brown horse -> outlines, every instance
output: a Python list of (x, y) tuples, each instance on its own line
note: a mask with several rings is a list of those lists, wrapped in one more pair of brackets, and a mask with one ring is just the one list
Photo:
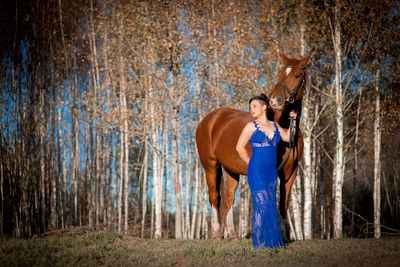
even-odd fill
[[(226, 234), (232, 240), (237, 240), (233, 222), (233, 213), (231, 208), (234, 203), (235, 194), (238, 184), (240, 175), (247, 175), (247, 164), (241, 159), (236, 151), (237, 140), (243, 128), (252, 118), (249, 112), (226, 108), (220, 108), (209, 113), (199, 124), (196, 131), (196, 143), (201, 162), (205, 171), (208, 188), (209, 198), (212, 209), (212, 239), (222, 239), (221, 226), (226, 228)], [(309, 55), (299, 60), (287, 58), (283, 51), (283, 58), (284, 68), (280, 70), (278, 82), (269, 96), (269, 104), (267, 114), (269, 119), (278, 122), (282, 128), (289, 128), (289, 113), (292, 109), (298, 111), (296, 127), (298, 127), (301, 113), (302, 98), (306, 84), (307, 76), (305, 68)], [(281, 141), (278, 145), (277, 153), (278, 165), (284, 160), (286, 161), (278, 172), (280, 179), (280, 202), (279, 209), (281, 218), (285, 222), (289, 199), (289, 194), (298, 170), (298, 162), (301, 158), (303, 147), (303, 140), (301, 132), (298, 128), (294, 137), (294, 148), (289, 150), (288, 143)], [(222, 179), (222, 168), (225, 172), (227, 180)], [(249, 144), (246, 148), (250, 156), (251, 148)]]

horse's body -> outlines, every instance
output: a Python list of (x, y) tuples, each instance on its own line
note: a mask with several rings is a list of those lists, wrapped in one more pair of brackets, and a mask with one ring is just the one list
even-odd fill
[[(225, 108), (220, 108), (209, 113), (199, 124), (196, 131), (196, 142), (201, 162), (205, 171), (209, 195), (209, 200), (212, 207), (212, 237), (219, 240), (222, 236), (221, 225), (226, 227), (228, 236), (233, 239), (237, 239), (234, 228), (232, 207), (240, 175), (247, 175), (247, 165), (239, 156), (236, 150), (237, 141), (245, 125), (254, 118), (247, 112)], [(300, 60), (289, 60), (283, 53), (283, 60), (286, 67), (279, 72), (279, 81), (269, 96), (270, 102), (268, 109), (268, 118), (277, 122), (283, 128), (289, 128), (288, 113), (294, 109), (298, 111), (297, 122), (297, 130), (294, 139), (294, 148), (290, 150), (287, 143), (281, 141), (278, 146), (277, 153), (278, 165), (286, 158), (286, 154), (290, 152), (286, 162), (278, 172), (280, 179), (280, 203), (279, 208), (282, 219), (286, 219), (290, 190), (296, 176), (303, 148), (303, 141), (301, 133), (298, 127), (301, 114), (301, 102), (306, 80), (306, 76), (304, 67), (308, 61), (308, 56)], [(221, 187), (222, 169), (226, 175), (226, 184)], [(251, 154), (251, 148), (248, 144), (245, 149)], [(289, 99), (285, 96), (287, 91)]]

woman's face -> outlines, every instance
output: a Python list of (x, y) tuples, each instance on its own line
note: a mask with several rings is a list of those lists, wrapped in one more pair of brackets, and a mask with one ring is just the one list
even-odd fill
[(253, 100), (250, 104), (250, 112), (252, 116), (256, 119), (260, 118), (265, 115), (266, 109), (267, 108), (266, 104), (259, 100)]

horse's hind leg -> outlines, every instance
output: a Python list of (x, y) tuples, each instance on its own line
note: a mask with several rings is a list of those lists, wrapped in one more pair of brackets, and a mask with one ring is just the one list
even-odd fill
[(235, 231), (233, 217), (233, 207), (235, 199), (235, 193), (237, 189), (240, 175), (231, 172), (227, 170), (225, 170), (227, 180), (226, 183), (226, 187), (224, 199), (224, 216), (226, 213), (226, 228), (227, 234), (230, 240), (233, 241), (238, 241), (238, 237)]
[(208, 189), (209, 197), (209, 201), (211, 205), (212, 214), (211, 215), (211, 234), (213, 239), (220, 240), (222, 239), (222, 235), (220, 230), (219, 213), (220, 199), (219, 190), (221, 175), (221, 166), (216, 162), (218, 161), (213, 161), (209, 160), (209, 161), (203, 163), (204, 171), (205, 169), (206, 178)]

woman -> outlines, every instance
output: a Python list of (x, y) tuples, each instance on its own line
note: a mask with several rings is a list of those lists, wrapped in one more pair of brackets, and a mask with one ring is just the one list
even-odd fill
[[(273, 121), (268, 121), (266, 112), (268, 100), (265, 94), (261, 94), (250, 99), (249, 104), (250, 108), (250, 112), (254, 119), (254, 121), (248, 123), (242, 131), (237, 143), (236, 149), (239, 155), (248, 165), (248, 181), (251, 191), (254, 207), (252, 224), (253, 242), (253, 247), (265, 246), (270, 248), (275, 247), (284, 246), (280, 231), (276, 200), (277, 178), (277, 145), (281, 139), (289, 143), (290, 134), (289, 130), (283, 129)], [(253, 150), (250, 158), (245, 148), (249, 142)], [(297, 114), (292, 111), (289, 116), (296, 118)]]

